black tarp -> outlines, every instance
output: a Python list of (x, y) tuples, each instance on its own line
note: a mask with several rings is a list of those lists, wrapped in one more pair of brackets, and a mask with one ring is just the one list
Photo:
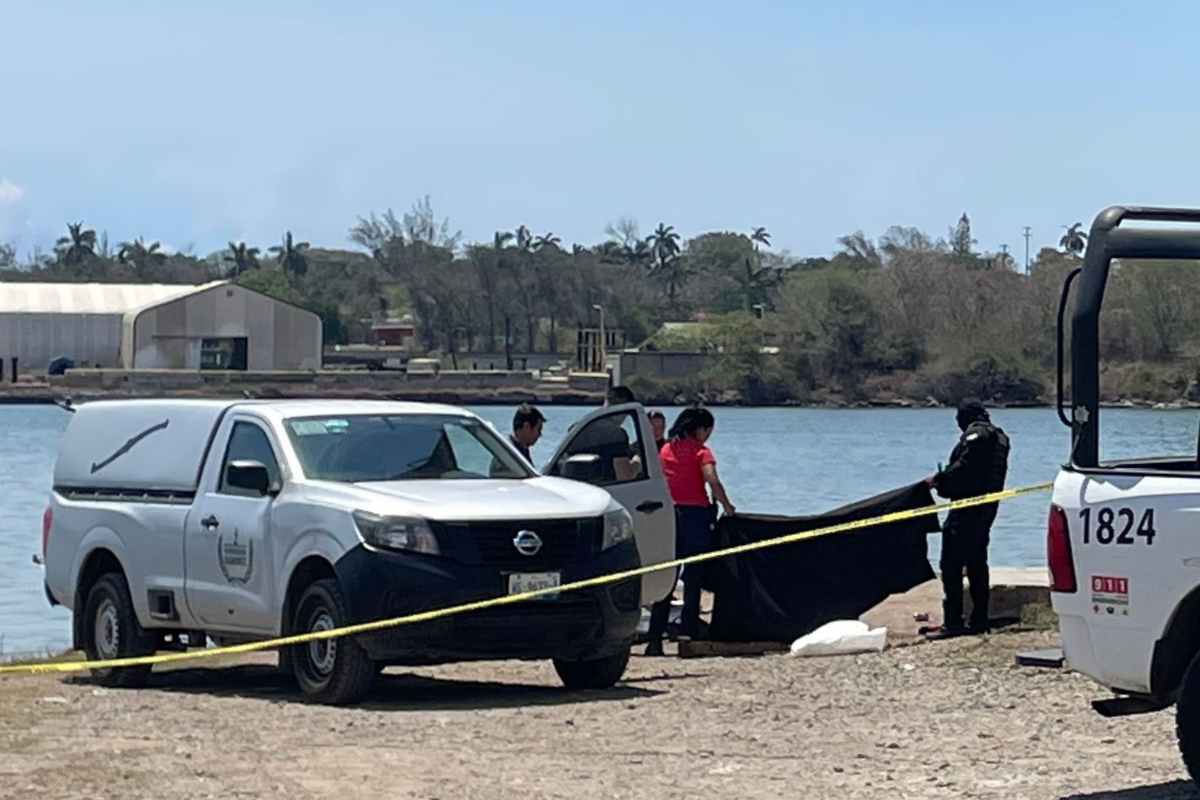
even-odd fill
[[(935, 577), (928, 560), (926, 535), (939, 530), (938, 514), (928, 514), (906, 520), (822, 536), (720, 559), (707, 564), (705, 585), (715, 593), (710, 639), (731, 642), (790, 642), (829, 621), (856, 618), (892, 594), (904, 592)], [(741, 514), (720, 520), (715, 533), (716, 547), (728, 547), (869, 518), (901, 510), (928, 507), (935, 503), (924, 482), (862, 500), (818, 516), (793, 517)]]

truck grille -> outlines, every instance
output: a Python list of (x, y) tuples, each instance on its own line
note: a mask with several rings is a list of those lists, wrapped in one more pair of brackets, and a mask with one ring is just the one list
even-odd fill
[[(436, 531), (444, 553), (453, 555), (464, 561), (485, 564), (502, 568), (524, 570), (560, 566), (582, 556), (587, 556), (598, 549), (602, 532), (602, 519), (546, 520), (522, 522), (494, 522), (439, 523)], [(526, 555), (516, 549), (514, 539), (520, 531), (532, 531), (543, 542), (540, 549), (535, 555)]]

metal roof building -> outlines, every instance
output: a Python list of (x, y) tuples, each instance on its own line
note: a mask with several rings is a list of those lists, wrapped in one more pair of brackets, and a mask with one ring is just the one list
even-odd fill
[(315, 369), (321, 367), (322, 327), (317, 315), (225, 280), (198, 285), (0, 282), (0, 359), (18, 358), (23, 371), (44, 371), (51, 360), (64, 355), (78, 366), (133, 369), (235, 369), (266, 370)]

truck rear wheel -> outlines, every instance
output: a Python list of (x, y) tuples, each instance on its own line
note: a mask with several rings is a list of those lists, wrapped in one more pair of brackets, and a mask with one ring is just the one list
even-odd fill
[[(291, 663), (296, 680), (303, 694), (313, 701), (333, 705), (350, 704), (361, 700), (370, 690), (376, 673), (374, 664), (365, 651), (351, 636), (332, 639), (324, 639), (291, 646), (290, 653), (280, 659), (282, 663)], [(317, 580), (305, 590), (297, 605), (291, 632), (299, 634), (335, 629), (347, 625), (349, 616), (337, 579)]]
[[(150, 655), (155, 652), (155, 637), (140, 626), (135, 614), (127, 581), (122, 573), (111, 573), (101, 576), (91, 587), (84, 605), (83, 635), (86, 656), (89, 661), (104, 660)], [(129, 667), (93, 669), (91, 673), (93, 680), (103, 686), (133, 688), (146, 686), (153, 668), (149, 664)]]
[(1194, 782), (1200, 784), (1200, 654), (1197, 654), (1192, 660), (1183, 678), (1178, 697), (1176, 712), (1176, 725), (1178, 745), (1185, 765)]
[(581, 661), (567, 661), (555, 659), (553, 663), (556, 671), (565, 687), (572, 690), (605, 689), (613, 687), (623, 676), (630, 658), (630, 648), (626, 647), (621, 652), (604, 658)]

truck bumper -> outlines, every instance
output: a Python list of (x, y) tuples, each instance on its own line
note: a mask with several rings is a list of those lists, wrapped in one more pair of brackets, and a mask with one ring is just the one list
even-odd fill
[(1089, 677), (1104, 686), (1118, 692), (1142, 695), (1150, 694), (1151, 656), (1154, 650), (1154, 636), (1136, 629), (1102, 626), (1086, 616), (1068, 612), (1056, 603), (1055, 607), (1060, 615), (1059, 624), (1061, 643), (1066, 664), (1071, 669)]
[[(557, 658), (572, 661), (600, 658), (618, 653), (632, 642), (641, 614), (639, 577), (611, 584), (562, 594), (553, 599), (532, 600), (416, 623), (400, 625), (356, 637), (373, 660), (396, 665), (416, 665), (478, 660)], [(444, 558), (370, 550), (360, 544), (334, 565), (354, 623), (398, 617), (503, 596), (508, 592), (507, 573), (492, 567), (460, 564)], [(637, 546), (628, 541), (582, 564), (565, 565), (561, 570), (562, 584), (638, 567)]]

